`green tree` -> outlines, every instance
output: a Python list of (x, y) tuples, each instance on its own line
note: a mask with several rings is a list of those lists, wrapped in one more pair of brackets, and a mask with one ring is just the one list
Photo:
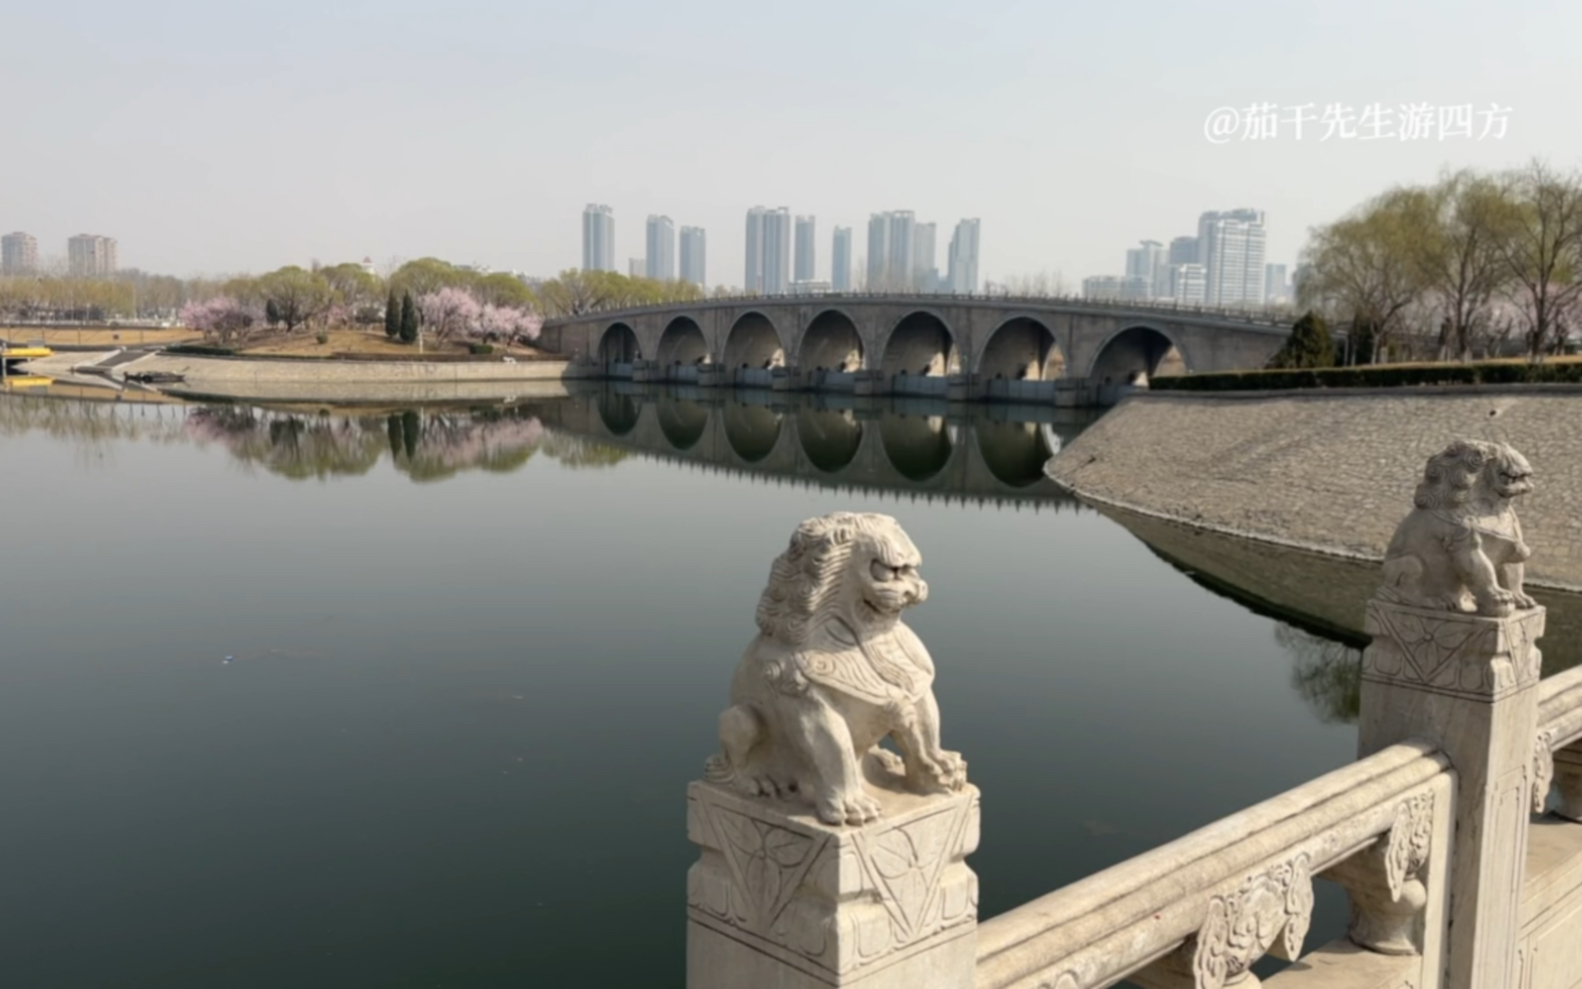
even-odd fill
[(471, 289), (479, 278), (474, 272), (460, 268), (437, 258), (427, 257), (405, 263), (391, 275), (389, 283), (391, 290), (418, 297), (435, 292), (442, 288), (451, 287)]
[[(1327, 309), (1348, 316), (1354, 328), (1367, 326), (1380, 351), (1422, 294), (1421, 267), (1413, 262), (1411, 243), (1414, 191), (1397, 189), (1378, 197), (1339, 222), (1315, 230), (1303, 255), (1311, 274), (1303, 280), (1298, 302), (1306, 308)], [(1353, 347), (1351, 363), (1366, 363)]]
[(472, 293), (479, 303), (499, 307), (526, 308), (535, 306), (537, 301), (533, 293), (519, 278), (504, 272), (496, 272), (479, 278), (472, 287)]
[(1268, 363), (1269, 368), (1288, 369), (1333, 367), (1335, 362), (1334, 344), (1326, 321), (1314, 311), (1310, 310), (1295, 322), (1290, 336), (1286, 342)]
[(393, 288), (388, 295), (384, 316), (384, 329), (388, 338), (393, 339), (399, 337), (401, 326), (401, 307)]
[(414, 343), (418, 340), (419, 329), (417, 313), (411, 294), (409, 292), (403, 295), (399, 328), (399, 336), (401, 341), (405, 343)]
[(258, 278), (258, 289), (268, 304), (272, 303), (280, 321), (284, 323), (288, 333), (324, 313), (333, 302), (333, 293), (326, 279), (320, 273), (307, 271), (297, 266), (288, 266)]
[(281, 318), (277, 304), (273, 298), (266, 300), (265, 311), (265, 321), (268, 326), (273, 327), (277, 325), (281, 322)]
[(1406, 211), (1411, 259), (1417, 271), (1416, 278), (1429, 302), (1428, 308), (1441, 313), (1437, 343), (1437, 358), (1468, 360), (1471, 355), (1473, 337), (1488, 329), (1494, 298), (1509, 282), (1511, 276), (1504, 262), (1504, 244), (1510, 236), (1508, 193), (1493, 179), (1464, 171), (1443, 176), (1435, 186), (1408, 197)]

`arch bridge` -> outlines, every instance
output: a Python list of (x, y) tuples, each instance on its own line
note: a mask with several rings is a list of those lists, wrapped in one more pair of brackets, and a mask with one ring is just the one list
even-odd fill
[(967, 401), (1044, 402), (1059, 405), (1112, 405), (1130, 387), (1159, 372), (1221, 371), (1262, 367), (1288, 338), (1288, 323), (1256, 313), (1075, 300), (935, 295), (823, 295), (702, 300), (631, 309), (603, 311), (545, 321), (540, 344), (572, 360), (573, 374), (585, 377), (865, 395), (920, 395)]

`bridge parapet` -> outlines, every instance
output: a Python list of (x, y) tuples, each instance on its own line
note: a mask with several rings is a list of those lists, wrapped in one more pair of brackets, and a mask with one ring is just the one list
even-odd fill
[[(1522, 593), (1520, 529), (1508, 504), (1526, 477), (1520, 456), (1490, 444), (1458, 444), (1428, 462), (1423, 489), (1445, 487), (1444, 471), (1499, 469), (1486, 510), (1498, 523), (1419, 508), (1402, 523), (1368, 614), (1372, 643), (1363, 655), (1359, 761), (978, 925), (976, 880), (963, 862), (978, 846), (978, 804), (959, 758), (941, 748), (931, 662), (876, 675), (864, 637), (885, 638), (894, 618), (848, 638), (818, 638), (819, 610), (789, 626), (810, 639), (797, 652), (757, 645), (776, 692), (738, 676), (708, 784), (693, 784), (689, 833), (704, 851), (689, 880), (689, 989), (755, 985), (930, 989), (1098, 989), (1128, 980), (1146, 989), (1257, 989), (1254, 968), (1266, 955), (1295, 963), (1267, 979), (1277, 989), (1335, 985), (1389, 989), (1557, 989), (1582, 983), (1582, 666), (1543, 680), (1538, 648), (1546, 613)], [(773, 582), (859, 580), (872, 559), (918, 564), (917, 551), (902, 534), (888, 550), (863, 542), (893, 520), (874, 518), (828, 544), (796, 539), (776, 564), (764, 607), (802, 600)], [(767, 715), (810, 695), (849, 699), (820, 709), (851, 719), (815, 772), (765, 756), (777, 745), (821, 751), (826, 734), (798, 735), (820, 721)], [(1344, 888), (1352, 906), (1346, 936), (1309, 949), (1317, 879)], [(1483, 559), (1476, 567), (1417, 533), (1476, 524), (1488, 537), (1467, 551)], [(909, 685), (864, 722), (864, 697), (882, 682)], [(887, 733), (901, 740), (902, 759), (871, 747)], [(915, 701), (926, 714), (885, 721)], [(762, 868), (737, 865), (743, 855), (775, 860)], [(832, 516), (804, 523), (798, 534), (832, 524)], [(886, 661), (925, 656), (920, 643)], [(895, 593), (895, 611), (922, 599)]]

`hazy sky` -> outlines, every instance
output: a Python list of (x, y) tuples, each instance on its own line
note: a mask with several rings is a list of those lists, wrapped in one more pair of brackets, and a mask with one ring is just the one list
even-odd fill
[[(643, 220), (651, 212), (708, 229), (708, 281), (741, 285), (745, 209), (759, 203), (817, 216), (819, 276), (828, 274), (830, 228), (851, 224), (861, 256), (869, 212), (908, 208), (939, 225), (939, 261), (958, 218), (981, 216), (983, 277), (1059, 271), (1073, 288), (1086, 275), (1120, 272), (1128, 245), (1193, 232), (1201, 210), (1254, 206), (1268, 211), (1269, 261), (1293, 261), (1307, 231), (1393, 183), (1429, 180), (1443, 166), (1505, 167), (1539, 155), (1566, 167), (1582, 162), (1574, 39), (1582, 36), (1582, 5), (1571, 0), (1488, 3), (1359, 0), (1096, 4), (1045, 2), (714, 2), (310, 0), (81, 2), (2, 5), (0, 16), (0, 229), (35, 233), (43, 255), (63, 255), (66, 236), (83, 231), (118, 237), (121, 264), (182, 275), (268, 269), (286, 263), (432, 256), (543, 275), (580, 264), (580, 210), (590, 201), (615, 208), (617, 265), (643, 253)], [(1446, 138), (1321, 141), (1318, 120), (1269, 140), (1210, 143), (1203, 130), (1212, 109), (1267, 102), (1281, 107), (1412, 103), (1511, 107), (1505, 138)]]

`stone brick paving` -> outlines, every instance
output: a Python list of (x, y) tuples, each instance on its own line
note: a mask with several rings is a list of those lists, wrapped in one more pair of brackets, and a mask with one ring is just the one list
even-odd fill
[(1538, 585), (1582, 591), (1582, 389), (1570, 385), (1518, 388), (1397, 389), (1218, 396), (1146, 394), (1127, 401), (1087, 430), (1052, 460), (1048, 471), (1057, 480), (1089, 499), (1212, 529), (1341, 555), (1378, 559), (1407, 510), (1427, 458), (1458, 438), (1497, 440), (1512, 444), (1533, 463), (1538, 487), (1518, 504), (1526, 538), (1535, 551), (1528, 578)]

